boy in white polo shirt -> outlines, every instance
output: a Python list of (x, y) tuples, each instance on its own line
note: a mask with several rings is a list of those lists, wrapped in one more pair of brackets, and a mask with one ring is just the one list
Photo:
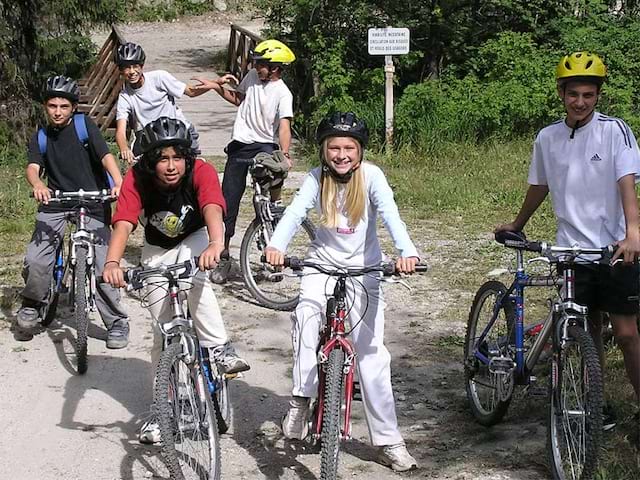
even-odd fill
[(595, 110), (601, 86), (606, 76), (606, 68), (598, 56), (585, 52), (578, 52), (563, 58), (556, 68), (557, 89), (566, 109), (566, 118), (550, 125), (540, 131), (535, 141), (528, 179), (529, 188), (519, 214), (513, 222), (498, 226), (495, 231), (520, 231), (550, 192), (557, 221), (557, 244), (563, 246), (577, 245), (589, 248), (598, 248), (613, 244), (618, 246), (614, 259), (621, 258), (625, 262), (614, 266), (585, 264), (576, 268), (576, 301), (589, 307), (590, 330), (603, 362), (604, 358), (601, 334), (602, 326), (602, 312), (609, 312), (616, 341), (623, 352), (626, 370), (637, 397), (640, 398), (640, 338), (637, 325), (639, 285), (637, 259), (640, 252), (640, 234), (635, 184), (640, 174), (640, 156), (635, 137), (624, 121), (603, 115)]

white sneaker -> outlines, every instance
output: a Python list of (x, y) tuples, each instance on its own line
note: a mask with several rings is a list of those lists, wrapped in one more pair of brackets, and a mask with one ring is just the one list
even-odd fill
[(143, 444), (155, 444), (160, 442), (161, 438), (159, 426), (157, 422), (153, 418), (146, 421), (142, 426), (139, 433), (139, 442)]
[(289, 439), (294, 439), (301, 440), (305, 439), (308, 434), (309, 427), (308, 420), (310, 399), (305, 397), (293, 396), (290, 401), (290, 407), (288, 413), (283, 417), (281, 426), (284, 436)]
[(409, 453), (404, 442), (393, 445), (389, 445), (381, 447), (377, 458), (378, 462), (388, 467), (397, 472), (403, 472), (417, 468), (417, 462)]

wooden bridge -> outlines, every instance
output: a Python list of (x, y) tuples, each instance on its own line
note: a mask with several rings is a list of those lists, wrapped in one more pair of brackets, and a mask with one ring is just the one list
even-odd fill
[[(137, 31), (128, 32), (128, 26), (117, 27), (113, 25), (97, 56), (97, 60), (87, 74), (79, 82), (81, 93), (79, 110), (90, 115), (102, 131), (108, 134), (114, 134), (117, 97), (123, 86), (119, 71), (114, 61), (118, 46), (129, 41), (141, 44), (147, 54), (145, 70), (162, 69), (169, 71), (181, 81), (189, 82), (191, 77), (198, 74), (212, 78), (210, 60), (200, 62), (199, 58), (210, 59), (217, 50), (224, 48), (220, 31), (215, 38), (219, 45), (203, 45), (188, 51), (181, 49), (185, 42), (177, 41), (159, 45), (155, 42), (148, 41), (144, 34)], [(201, 145), (204, 154), (222, 155), (224, 147), (231, 137), (231, 129), (235, 115), (235, 107), (227, 103), (216, 94), (209, 93), (195, 99), (181, 98), (178, 102), (186, 116), (197, 128), (201, 136)], [(262, 39), (248, 29), (234, 24), (230, 24), (227, 50), (226, 71), (242, 78), (250, 68), (249, 53)], [(195, 57), (190, 61), (182, 57), (186, 56)], [(203, 73), (197, 71), (205, 69)]]

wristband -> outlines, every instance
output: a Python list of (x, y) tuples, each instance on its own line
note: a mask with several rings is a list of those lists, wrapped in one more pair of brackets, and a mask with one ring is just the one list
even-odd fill
[(105, 266), (110, 263), (114, 263), (118, 264), (119, 267), (120, 262), (118, 261), (113, 260), (109, 260), (104, 263), (103, 267), (107, 267)]
[(209, 242), (209, 245), (216, 244), (224, 245), (224, 242), (223, 241), (213, 240)]
[(290, 155), (288, 152), (283, 152), (283, 154), (285, 157), (290, 159), (291, 156)]

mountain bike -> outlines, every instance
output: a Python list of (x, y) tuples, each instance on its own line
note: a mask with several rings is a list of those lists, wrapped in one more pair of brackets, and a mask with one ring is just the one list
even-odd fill
[[(269, 169), (255, 159), (243, 159), (238, 161), (248, 164), (253, 190), (253, 205), (255, 213), (255, 217), (245, 232), (242, 240), (240, 252), (240, 266), (243, 278), (248, 290), (261, 305), (275, 310), (292, 311), (298, 303), (299, 278), (289, 270), (279, 271), (261, 259), (264, 249), (269, 242), (277, 224), (284, 214), (285, 207), (279, 202), (271, 202), (269, 194), (269, 186), (273, 176)], [(297, 256), (303, 257), (308, 247), (315, 236), (315, 227), (309, 219), (305, 219), (289, 245), (288, 250)]]
[[(96, 294), (95, 247), (97, 239), (96, 234), (88, 230), (89, 207), (102, 203), (108, 203), (114, 200), (109, 190), (104, 189), (99, 191), (82, 191), (70, 192), (54, 191), (48, 203), (59, 203), (70, 210), (66, 221), (73, 227), (66, 246), (63, 240), (57, 248), (55, 261), (49, 289), (48, 299), (41, 315), (43, 326), (48, 326), (54, 319), (60, 293), (69, 291), (69, 301), (74, 310), (77, 331), (75, 346), (78, 374), (86, 373), (88, 366), (88, 355), (87, 351), (89, 314), (96, 311)], [(64, 257), (64, 251), (68, 251), (66, 264)]]
[[(341, 441), (351, 439), (351, 407), (354, 394), (354, 378), (356, 366), (356, 351), (347, 337), (346, 318), (350, 308), (347, 299), (347, 282), (349, 278), (372, 274), (388, 277), (396, 274), (395, 263), (382, 263), (378, 265), (361, 268), (338, 268), (334, 266), (327, 266), (293, 257), (286, 257), (284, 264), (295, 272), (301, 272), (305, 266), (323, 274), (336, 278), (333, 294), (327, 299), (325, 323), (321, 331), (318, 347), (318, 368), (319, 380), (317, 400), (312, 409), (310, 429), (312, 442), (321, 442), (321, 480), (337, 480), (339, 450)], [(416, 265), (416, 272), (427, 272), (427, 265)]]
[(125, 272), (125, 280), (134, 291), (145, 287), (166, 288), (174, 314), (171, 321), (157, 324), (163, 336), (163, 348), (156, 371), (154, 393), (154, 413), (160, 428), (161, 440), (161, 453), (172, 478), (176, 480), (193, 479), (219, 479), (221, 475), (220, 443), (219, 432), (225, 431), (229, 426), (231, 412), (226, 380), (214, 361), (210, 362), (208, 349), (200, 347), (190, 316), (184, 310), (180, 294), (187, 289), (186, 281), (198, 272), (198, 257), (183, 262), (152, 268), (138, 267)]
[[(551, 468), (554, 478), (560, 480), (583, 480), (591, 478), (597, 466), (602, 437), (603, 382), (598, 354), (588, 330), (587, 307), (575, 303), (575, 264), (577, 260), (588, 261), (584, 256), (597, 256), (603, 263), (611, 258), (612, 247), (599, 248), (563, 247), (530, 241), (520, 232), (499, 232), (495, 240), (516, 251), (516, 268), (514, 280), (509, 288), (497, 281), (489, 281), (482, 285), (475, 295), (468, 320), (464, 352), (464, 368), (466, 380), (466, 391), (473, 415), (480, 424), (490, 426), (500, 422), (506, 413), (516, 385), (530, 385), (534, 378), (532, 372), (547, 344), (551, 340), (551, 372), (549, 376), (549, 418), (547, 435)], [(555, 287), (558, 291), (558, 299), (549, 302), (548, 316), (530, 344), (525, 341), (524, 312), (524, 288), (531, 287)], [(524, 252), (536, 252), (543, 255), (528, 262), (546, 262), (550, 268), (549, 275), (530, 275), (525, 272)]]

